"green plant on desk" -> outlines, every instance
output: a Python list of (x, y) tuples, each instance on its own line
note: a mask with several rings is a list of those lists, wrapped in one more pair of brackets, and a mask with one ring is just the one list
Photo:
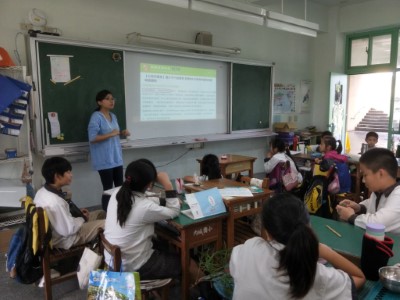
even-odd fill
[(209, 249), (204, 251), (200, 254), (199, 265), (200, 268), (206, 275), (198, 281), (212, 281), (215, 288), (221, 296), (225, 299), (231, 299), (233, 292), (233, 279), (229, 272), (229, 262), (231, 253), (231, 249), (225, 249), (214, 251), (211, 249)]

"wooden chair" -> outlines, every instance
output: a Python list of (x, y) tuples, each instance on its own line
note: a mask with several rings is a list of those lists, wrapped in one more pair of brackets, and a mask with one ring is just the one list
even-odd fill
[[(141, 290), (142, 300), (147, 300), (153, 292), (161, 295), (161, 300), (168, 300), (169, 292), (170, 285), (172, 281), (172, 278), (161, 280), (142, 280), (140, 284)], [(99, 249), (101, 254), (103, 254), (105, 249), (113, 258), (113, 271), (121, 271), (121, 265), (122, 261), (121, 254), (121, 250), (119, 246), (111, 244), (105, 237), (103, 229), (99, 229)], [(103, 260), (100, 267), (104, 269), (105, 267), (104, 254), (103, 256)]]
[[(46, 245), (46, 218), (44, 214), (44, 209), (40, 207), (36, 207), (38, 215), (38, 224), (39, 226), (38, 231), (40, 246), (42, 253), (42, 262), (44, 278), (45, 298), (47, 300), (52, 300), (52, 285), (57, 284), (77, 277), (77, 271), (72, 271), (54, 278), (51, 277), (51, 268), (54, 264), (70, 258), (75, 257), (79, 260), (82, 255), (86, 245), (81, 245), (73, 247), (67, 250), (55, 248), (51, 249), (49, 241)], [(47, 225), (50, 226), (50, 223)]]

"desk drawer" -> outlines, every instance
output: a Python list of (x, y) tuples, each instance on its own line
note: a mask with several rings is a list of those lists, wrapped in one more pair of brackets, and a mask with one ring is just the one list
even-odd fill
[(252, 166), (252, 162), (248, 162), (250, 161), (246, 162), (241, 162), (229, 164), (226, 166), (225, 171), (226, 174), (230, 174), (243, 171), (250, 170), (251, 170)]
[(195, 244), (200, 241), (204, 241), (208, 240), (209, 241), (216, 240), (220, 238), (220, 234), (222, 230), (221, 220), (218, 221), (206, 222), (202, 224), (196, 225), (186, 229), (185, 236), (186, 241), (191, 245)]

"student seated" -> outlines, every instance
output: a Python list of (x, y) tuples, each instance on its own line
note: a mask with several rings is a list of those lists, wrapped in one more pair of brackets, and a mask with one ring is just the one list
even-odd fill
[(325, 137), (331, 137), (333, 136), (332, 132), (328, 131), (323, 131), (320, 136), (320, 143), (319, 145), (315, 145), (315, 151), (317, 152), (321, 152), (320, 147), (320, 145), (322, 141)]
[[(318, 242), (317, 238), (310, 225), (310, 219), (303, 202), (292, 194), (284, 193), (274, 196), (264, 203), (262, 213), (262, 223), (267, 235), (267, 240), (260, 237), (251, 238), (244, 243), (233, 248), (230, 261), (230, 272), (234, 280), (233, 300), (246, 299), (258, 300), (271, 299), (357, 299), (353, 287), (359, 288), (365, 283), (365, 278), (361, 270), (355, 265), (325, 245)], [(333, 268), (318, 262), (319, 258), (325, 259)]]
[[(208, 180), (217, 179), (221, 178), (222, 177), (220, 168), (219, 159), (216, 155), (212, 154), (207, 154), (202, 158), (201, 167), (201, 175), (206, 176)], [(183, 178), (185, 182), (195, 183), (196, 179), (192, 176), (186, 176)]]
[[(157, 172), (153, 164), (147, 160), (142, 159), (129, 163), (126, 169), (123, 185), (112, 194), (109, 202), (104, 234), (106, 239), (112, 244), (117, 245), (121, 248), (122, 256), (122, 270), (127, 271), (136, 271), (140, 273), (141, 279), (174, 278), (179, 278), (181, 273), (180, 258), (178, 254), (154, 249), (152, 239), (154, 235), (154, 225), (156, 222), (173, 218), (179, 215), (180, 211), (180, 202), (169, 178), (167, 173), (163, 172)], [(165, 206), (160, 206), (160, 201), (159, 197), (147, 196), (145, 192), (157, 181), (164, 187), (166, 196), (166, 202)], [(109, 254), (105, 251), (105, 263), (113, 263)]]
[(294, 172), (297, 176), (298, 184), (302, 184), (303, 178), (291, 156), (288, 148), (286, 147), (285, 142), (279, 139), (272, 139), (270, 146), (270, 150), (267, 154), (264, 160), (264, 167), (266, 174), (266, 176), (270, 178), (270, 188), (274, 189), (275, 182), (281, 182), (280, 178), (271, 178), (275, 176), (274, 172), (273, 172), (279, 163), (289, 161), (290, 163), (291, 172)]
[(57, 248), (68, 249), (74, 246), (88, 243), (96, 238), (98, 234), (98, 229), (104, 227), (105, 212), (101, 210), (90, 212), (86, 209), (81, 209), (81, 212), (74, 210), (78, 214), (74, 216), (71, 213), (71, 207), (77, 208), (73, 203), (70, 203), (65, 200), (65, 195), (61, 189), (63, 186), (70, 185), (72, 180), (72, 167), (69, 161), (61, 157), (52, 157), (45, 160), (42, 169), (42, 174), (46, 182), (44, 186), (38, 190), (33, 201), (37, 206), (45, 209), (51, 225), (52, 231), (52, 239), (53, 247)]
[[(347, 162), (348, 159), (347, 156), (340, 154), (342, 152), (343, 148), (340, 140), (337, 141), (334, 137), (330, 136), (325, 136), (321, 141), (320, 147), (320, 151), (323, 155), (323, 159), (329, 159), (334, 161), (335, 162)], [(315, 161), (316, 163), (320, 163), (322, 159), (320, 158), (316, 158)]]
[[(376, 132), (371, 131), (366, 134), (365, 141), (366, 142), (368, 146), (368, 150), (375, 148), (376, 145), (378, 141), (379, 136), (378, 135)], [(361, 151), (359, 152), (362, 152), (362, 148)]]
[(336, 209), (340, 218), (350, 223), (365, 229), (367, 223), (377, 223), (385, 225), (386, 231), (396, 234), (400, 234), (400, 188), (396, 180), (398, 167), (396, 158), (390, 150), (382, 148), (375, 148), (366, 152), (361, 156), (359, 161), (360, 165), (360, 169), (363, 177), (363, 181), (368, 189), (372, 192), (370, 198), (358, 203), (346, 199), (340, 202)]

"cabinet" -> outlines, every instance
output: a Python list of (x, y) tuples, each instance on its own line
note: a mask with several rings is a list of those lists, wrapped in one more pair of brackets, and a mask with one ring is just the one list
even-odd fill
[[(28, 103), (28, 109), (23, 120), (23, 124), (20, 130), (20, 134), (17, 136), (13, 136), (2, 134), (0, 134), (0, 209), (7, 207), (11, 207), (20, 208), (20, 204), (19, 199), (26, 194), (25, 184), (22, 183), (20, 179), (24, 166), (31, 168), (32, 157), (30, 149), (30, 134), (29, 111), (30, 103)], [(4, 75), (29, 83), (30, 78), (26, 74), (26, 67), (22, 66), (14, 67), (0, 68), (0, 74)], [(5, 150), (9, 148), (13, 148), (17, 150), (17, 158), (6, 158)]]

